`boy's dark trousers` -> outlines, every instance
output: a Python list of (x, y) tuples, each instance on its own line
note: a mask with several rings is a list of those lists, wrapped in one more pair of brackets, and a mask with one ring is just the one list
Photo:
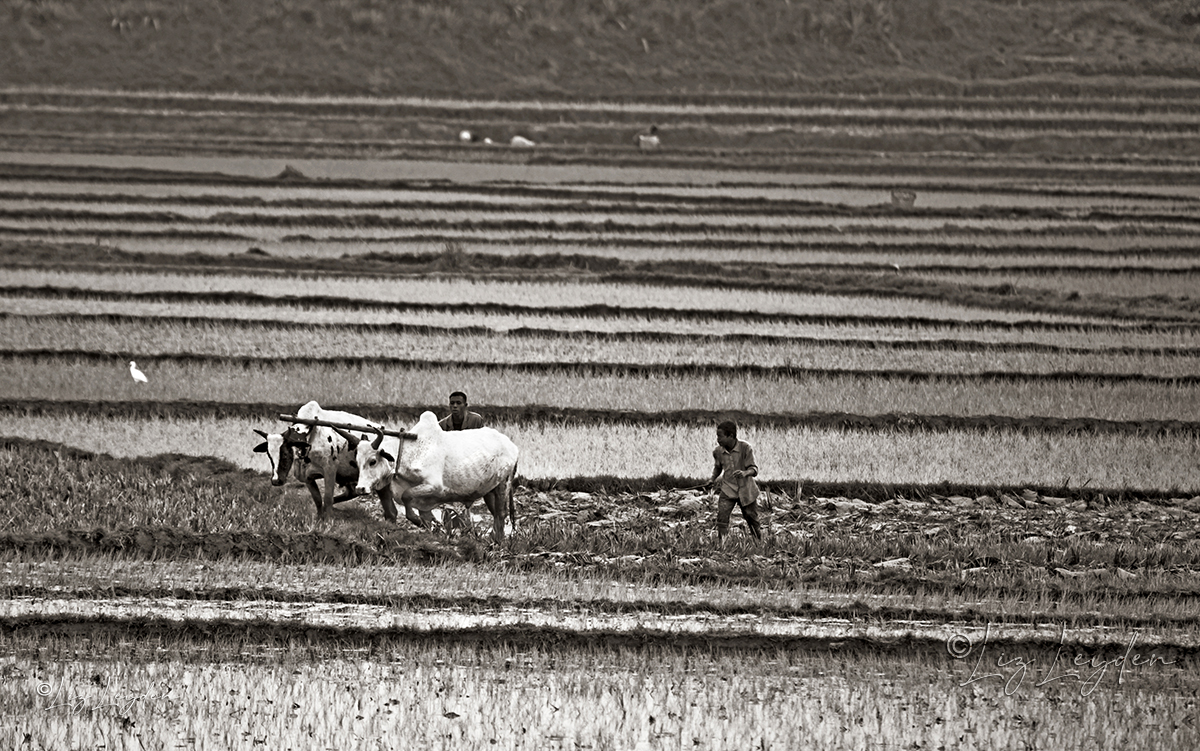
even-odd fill
[[(718, 505), (717, 526), (720, 539), (724, 539), (728, 532), (731, 514), (734, 506), (740, 505), (739, 499), (721, 495)], [(755, 539), (761, 540), (761, 528), (758, 517), (757, 502), (746, 505), (741, 505), (741, 513)]]

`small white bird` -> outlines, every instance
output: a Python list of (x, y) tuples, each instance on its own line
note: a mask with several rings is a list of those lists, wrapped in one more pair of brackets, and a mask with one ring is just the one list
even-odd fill
[(135, 361), (130, 361), (129, 365), (132, 378), (138, 382), (146, 383), (148, 380), (144, 373), (138, 368)]
[(459, 140), (462, 142), (470, 142), (474, 140), (473, 135), (470, 130), (462, 130), (459, 135)]
[(527, 138), (520, 135), (514, 135), (510, 142), (512, 146), (523, 147), (531, 147), (535, 146), (535, 142)]
[(636, 137), (637, 144), (640, 150), (645, 151), (656, 151), (660, 148), (661, 142), (658, 133), (657, 125), (650, 128), (648, 133), (639, 133)]

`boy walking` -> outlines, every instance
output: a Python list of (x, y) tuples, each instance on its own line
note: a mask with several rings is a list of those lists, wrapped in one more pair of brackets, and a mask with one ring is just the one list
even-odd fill
[(736, 422), (724, 421), (718, 425), (716, 430), (718, 446), (713, 451), (715, 464), (710, 485), (716, 486), (719, 492), (717, 523), (719, 537), (722, 542), (727, 535), (731, 513), (735, 505), (740, 506), (742, 515), (755, 538), (761, 541), (761, 529), (758, 517), (757, 502), (758, 488), (754, 478), (759, 473), (751, 446), (747, 442), (738, 440)]

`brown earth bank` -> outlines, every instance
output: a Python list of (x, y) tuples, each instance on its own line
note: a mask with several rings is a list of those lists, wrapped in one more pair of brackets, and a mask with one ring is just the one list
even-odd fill
[[(478, 403), (472, 409), (482, 410), (492, 419), (513, 422), (544, 422), (571, 424), (680, 424), (712, 426), (727, 418), (746, 428), (816, 427), (848, 430), (905, 432), (912, 431), (997, 430), (1060, 434), (1067, 433), (1165, 435), (1200, 434), (1200, 422), (1154, 420), (1122, 421), (1087, 418), (1016, 417), (993, 415), (954, 416), (907, 413), (860, 415), (841, 413), (797, 412), (752, 413), (738, 410), (675, 410), (652, 412), (551, 407), (542, 405), (501, 406)], [(0, 415), (6, 412), (28, 416), (76, 416), (152, 420), (231, 418), (260, 420), (264, 430), (273, 430), (280, 415), (294, 414), (297, 405), (246, 403), (122, 401), (61, 401), (0, 399)], [(373, 404), (331, 405), (327, 408), (351, 412), (384, 424), (398, 410), (394, 406)], [(573, 483), (596, 489), (601, 481), (595, 478), (563, 478), (546, 481), (561, 489), (575, 489)], [(445, 405), (405, 405), (402, 410), (416, 416), (425, 411), (441, 412)], [(672, 479), (660, 478), (647, 487), (655, 489), (668, 485)], [(628, 486), (629, 480), (613, 480), (617, 486), (602, 485), (606, 489)], [(674, 478), (678, 485), (694, 484), (687, 478)], [(0, 438), (0, 446), (24, 439)], [(924, 495), (918, 488), (907, 488), (910, 495)]]
[(5, 85), (68, 86), (126, 89), (398, 95), (702, 98), (718, 94), (887, 93), (1074, 95), (1080, 93), (1172, 96), (1200, 65), (1195, 41), (1200, 12), (1187, 0), (1137, 0), (1132, 2), (883, 0), (879, 2), (802, 0), (749, 4), (723, 1), (683, 5), (656, 0), (640, 3), (446, 2), (435, 9), (418, 2), (328, 4), (314, 0), (279, 3), (257, 0), (235, 4), (198, 0), (183, 5), (15, 2), (10, 9), (11, 21), (0, 28), (0, 83)]

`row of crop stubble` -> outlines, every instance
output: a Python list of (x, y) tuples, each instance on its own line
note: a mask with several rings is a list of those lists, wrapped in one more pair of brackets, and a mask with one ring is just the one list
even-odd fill
[(285, 359), (304, 356), (323, 361), (357, 352), (359, 357), (433, 363), (455, 360), (458, 353), (470, 353), (473, 365), (560, 364), (564, 363), (645, 366), (744, 366), (758, 370), (806, 370), (904, 372), (952, 375), (1071, 373), (1083, 378), (1106, 375), (1188, 379), (1200, 375), (1200, 349), (1123, 350), (1119, 348), (1057, 350), (1041, 347), (990, 347), (971, 342), (900, 343), (709, 337), (681, 335), (628, 337), (609, 333), (529, 331), (518, 333), (437, 328), (426, 330), (402, 327), (321, 326), (279, 323), (268, 326), (250, 321), (154, 318), (112, 318), (0, 315), (0, 340), (8, 343), (7, 353), (29, 352), (97, 355), (135, 353), (143, 359), (166, 357)]
[[(105, 293), (211, 295), (220, 293), (246, 295), (260, 300), (281, 303), (307, 299), (328, 303), (339, 300), (349, 304), (506, 306), (524, 311), (584, 309), (595, 306), (667, 315), (690, 311), (720, 311), (735, 316), (751, 313), (784, 315), (841, 316), (849, 310), (862, 317), (927, 319), (966, 322), (1040, 322), (1083, 325), (1104, 325), (1112, 322), (1107, 317), (998, 309), (908, 295), (830, 294), (761, 285), (720, 286), (719, 279), (691, 285), (634, 281), (591, 281), (585, 272), (573, 278), (545, 280), (535, 277), (516, 280), (456, 274), (363, 275), (306, 273), (233, 274), (215, 270), (190, 272), (182, 269), (151, 271), (120, 268), (105, 272), (62, 269), (13, 268), (6, 271), (0, 289), (27, 290), (42, 287)], [(870, 279), (861, 281), (865, 290)]]
[(727, 311), (671, 311), (609, 307), (581, 309), (541, 309), (499, 305), (371, 304), (302, 298), (280, 301), (250, 295), (192, 294), (149, 295), (44, 287), (0, 289), (0, 314), (14, 319), (44, 317), (47, 324), (72, 319), (96, 324), (126, 322), (190, 324), (206, 322), (234, 327), (258, 326), (282, 332), (306, 328), (384, 333), (458, 332), (462, 334), (506, 333), (515, 336), (607, 336), (612, 341), (650, 341), (689, 337), (705, 341), (725, 340), (775, 344), (819, 344), (872, 347), (907, 346), (917, 349), (1032, 351), (1082, 353), (1183, 355), (1200, 348), (1200, 326), (1183, 323), (1114, 321), (1108, 324), (1077, 325), (1046, 322), (957, 321), (896, 317), (747, 314)]
[(32, 230), (0, 227), (0, 238), (8, 242), (43, 242), (49, 239), (120, 246), (133, 253), (177, 256), (198, 253), (227, 258), (250, 252), (279, 259), (333, 259), (386, 256), (395, 259), (441, 257), (448, 263), (464, 257), (494, 259), (567, 257), (589, 266), (605, 261), (633, 264), (695, 263), (773, 265), (823, 271), (842, 269), (894, 272), (897, 264), (903, 273), (1004, 272), (1016, 274), (1059, 273), (1080, 277), (1081, 284), (1101, 271), (1115, 273), (1107, 292), (1136, 291), (1139, 286), (1121, 284), (1124, 275), (1159, 275), (1165, 279), (1192, 273), (1200, 261), (1194, 238), (1186, 236), (1024, 234), (1003, 236), (979, 235), (968, 237), (942, 231), (919, 236), (891, 236), (884, 233), (819, 232), (778, 240), (770, 238), (616, 238), (610, 234), (593, 238), (562, 237), (545, 231), (501, 238), (492, 233), (452, 230), (373, 239), (296, 237), (267, 243), (239, 233), (136, 231), (128, 229), (87, 230), (80, 227)]
[(280, 360), (175, 356), (140, 360), (151, 381), (140, 385), (129, 378), (129, 354), (39, 353), (0, 356), (0, 392), (6, 400), (68, 400), (303, 404), (313, 397), (330, 404), (418, 405), (443, 403), (450, 390), (465, 390), (474, 404), (501, 406), (539, 405), (571, 409), (649, 412), (680, 410), (737, 411), (758, 414), (841, 413), (866, 416), (889, 413), (961, 416), (988, 415), (1066, 419), (1077, 418), (1124, 421), (1200, 421), (1197, 379), (1063, 375), (984, 374), (979, 376), (894, 372), (763, 369), (733, 366), (680, 367), (549, 364), (495, 365), (464, 363), (451, 357), (430, 361), (342, 358), (319, 361), (302, 357)]
[[(1200, 437), (1193, 431), (1156, 433), (1026, 432), (1000, 429), (888, 430), (768, 426), (748, 428), (742, 435), (755, 446), (763, 481), (924, 485), (1077, 487), (1191, 493), (1200, 488)], [(689, 422), (626, 422), (619, 419), (578, 423), (550, 419), (490, 422), (521, 446), (520, 474), (530, 479), (608, 476), (644, 479), (660, 475), (704, 479), (711, 468), (714, 425)], [(264, 413), (260, 419), (204, 417), (125, 418), (81, 413), (31, 414), (17, 406), (3, 410), (6, 433), (127, 457), (174, 453), (222, 458), (242, 467), (268, 471), (266, 459), (250, 451), (258, 439), (252, 430), (281, 430), (278, 413)], [(384, 417), (387, 425), (410, 426), (416, 416), (397, 409)]]
[(503, 243), (553, 241), (566, 245), (601, 244), (607, 240), (623, 244), (671, 246), (685, 243), (702, 249), (718, 243), (725, 247), (804, 246), (818, 239), (827, 242), (858, 236), (873, 244), (899, 246), (920, 244), (951, 249), (964, 246), (1042, 245), (1075, 247), (1093, 240), (1099, 249), (1117, 252), (1141, 247), (1151, 249), (1193, 246), (1197, 227), (1191, 217), (1165, 221), (1153, 219), (1126, 220), (1114, 216), (1090, 221), (1085, 217), (1057, 222), (1041, 219), (968, 219), (952, 222), (936, 217), (860, 219), (821, 217), (765, 223), (749, 218), (743, 222), (651, 221), (617, 223), (607, 219), (483, 219), (461, 218), (431, 219), (356, 217), (319, 219), (297, 211), (297, 218), (288, 222), (223, 215), (205, 221), (162, 213), (92, 214), (77, 212), (22, 214), (7, 213), (0, 218), (2, 232), (71, 236), (178, 239), (228, 238), (271, 243), (316, 239), (346, 243), (385, 243), (437, 238)]

